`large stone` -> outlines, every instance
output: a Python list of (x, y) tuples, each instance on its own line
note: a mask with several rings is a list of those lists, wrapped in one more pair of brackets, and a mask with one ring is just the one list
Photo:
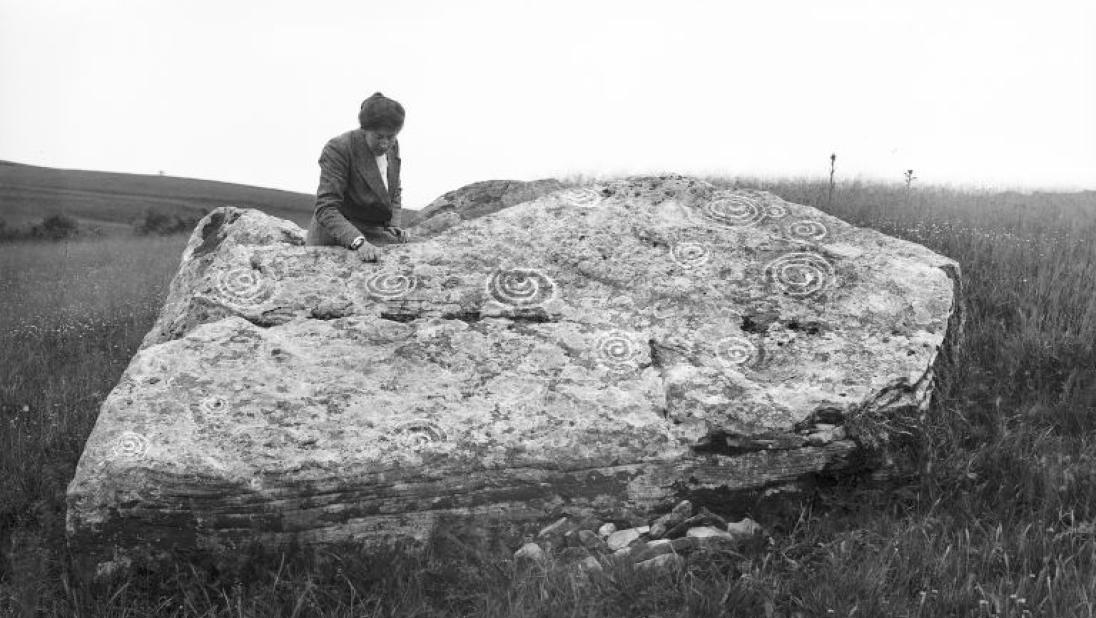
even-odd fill
[[(73, 551), (98, 565), (180, 548), (225, 551), (243, 544), (422, 541), (448, 520), (553, 521), (562, 511), (621, 521), (646, 520), (697, 489), (734, 495), (856, 465), (866, 426), (874, 443), (896, 417), (915, 417), (929, 402), (935, 362), (955, 317), (957, 264), (918, 245), (857, 228), (810, 208), (758, 191), (720, 190), (695, 179), (673, 176), (626, 179), (591, 188), (563, 190), (460, 224), (421, 242), (385, 247), (381, 263), (363, 263), (341, 247), (303, 247), (303, 229), (252, 210), (220, 207), (200, 222), (186, 248), (159, 319), (101, 409), (68, 492), (68, 532)], [(806, 437), (825, 424), (847, 427), (849, 436), (812, 447)]]
[(555, 179), (542, 179), (533, 181), (501, 180), (479, 181), (446, 193), (433, 201), (420, 211), (406, 210), (403, 214), (403, 226), (411, 228), (412, 234), (419, 237), (432, 236), (463, 221), (481, 217), (524, 202), (530, 201), (563, 188), (563, 184)]

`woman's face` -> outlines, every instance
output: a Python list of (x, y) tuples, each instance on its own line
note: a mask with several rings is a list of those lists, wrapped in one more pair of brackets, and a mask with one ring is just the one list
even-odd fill
[(365, 133), (367, 144), (374, 155), (378, 156), (386, 153), (394, 144), (399, 131), (375, 130), (366, 130)]

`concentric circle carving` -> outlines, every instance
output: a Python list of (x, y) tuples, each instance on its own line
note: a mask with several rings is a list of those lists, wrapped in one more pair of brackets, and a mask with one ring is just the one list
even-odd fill
[(757, 201), (742, 195), (733, 195), (714, 199), (702, 205), (701, 212), (709, 218), (724, 224), (734, 226), (746, 226), (753, 225), (765, 218), (765, 211)]
[(765, 271), (768, 281), (784, 293), (794, 296), (805, 297), (819, 292), (835, 282), (835, 270), (832, 264), (819, 254), (807, 252), (794, 252), (780, 256), (766, 265)]
[(808, 219), (791, 222), (786, 227), (788, 235), (794, 239), (816, 242), (821, 240), (827, 236), (829, 230), (820, 222)]
[(670, 253), (673, 260), (679, 265), (687, 269), (696, 268), (702, 266), (708, 262), (710, 258), (710, 250), (706, 244), (689, 241), (674, 244), (671, 248)]
[(526, 268), (514, 268), (495, 272), (486, 280), (486, 291), (489, 297), (500, 303), (517, 307), (529, 307), (538, 305), (553, 299), (556, 293), (556, 284), (551, 278), (538, 270)]
[(409, 276), (395, 273), (377, 273), (365, 281), (365, 288), (368, 294), (380, 300), (391, 300), (405, 296), (417, 287), (417, 280), (413, 275)]
[(114, 458), (121, 459), (134, 460), (143, 459), (147, 453), (150, 445), (148, 438), (141, 434), (130, 431), (126, 431), (118, 437), (112, 450), (112, 454)]
[(223, 398), (215, 396), (206, 397), (199, 401), (198, 408), (203, 414), (209, 417), (219, 417), (225, 415), (228, 410), (228, 404)]
[(221, 297), (231, 304), (248, 306), (262, 303), (269, 299), (274, 293), (276, 286), (274, 282), (257, 270), (247, 267), (232, 267), (219, 273), (216, 280), (216, 288)]
[(715, 347), (716, 356), (725, 366), (738, 366), (751, 364), (757, 359), (758, 353), (757, 347), (748, 339), (743, 337), (734, 336), (724, 338), (718, 341)]

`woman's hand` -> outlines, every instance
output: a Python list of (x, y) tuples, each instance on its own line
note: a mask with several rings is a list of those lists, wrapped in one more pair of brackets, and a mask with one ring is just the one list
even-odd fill
[(408, 231), (402, 228), (397, 227), (393, 226), (387, 226), (386, 230), (394, 235), (400, 243), (405, 243), (409, 241), (410, 236)]
[(379, 254), (377, 247), (367, 242), (365, 242), (355, 251), (360, 260), (364, 262), (374, 262), (378, 260)]

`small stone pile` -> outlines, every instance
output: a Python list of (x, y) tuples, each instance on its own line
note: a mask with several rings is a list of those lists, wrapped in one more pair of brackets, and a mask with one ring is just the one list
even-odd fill
[(643, 526), (620, 529), (613, 523), (581, 522), (565, 516), (539, 531), (536, 537), (529, 536), (513, 556), (519, 561), (546, 563), (551, 555), (560, 563), (578, 566), (585, 573), (602, 573), (604, 566), (631, 563), (637, 571), (668, 570), (683, 567), (686, 556), (694, 552), (740, 544), (762, 534), (764, 529), (749, 517), (733, 523), (703, 506), (698, 509), (688, 500), (683, 500), (667, 513)]

